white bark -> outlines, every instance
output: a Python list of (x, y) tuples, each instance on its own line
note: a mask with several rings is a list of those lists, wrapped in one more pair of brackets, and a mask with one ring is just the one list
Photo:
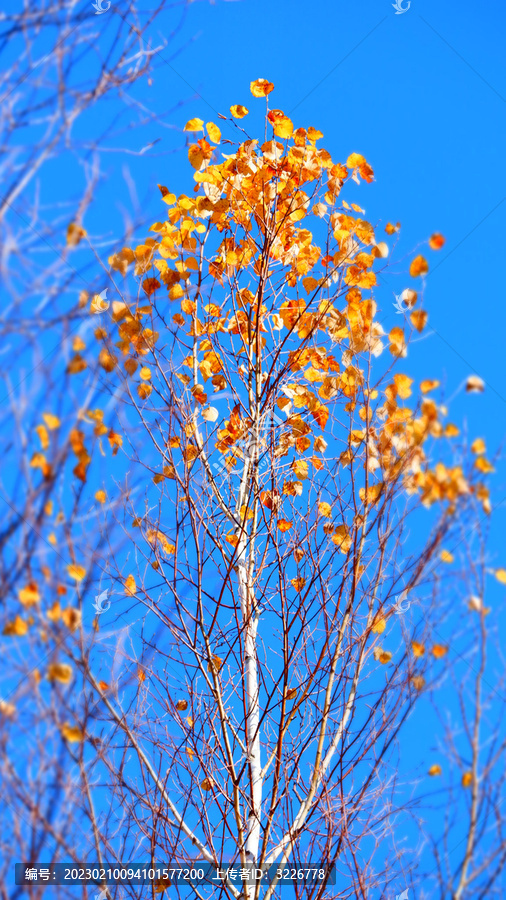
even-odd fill
[[(249, 863), (257, 862), (260, 837), (260, 825), (263, 781), (261, 762), (261, 748), (259, 722), (259, 690), (257, 656), (257, 634), (259, 619), (252, 583), (252, 574), (248, 559), (252, 560), (254, 545), (254, 529), (249, 537), (249, 548), (246, 533), (240, 529), (237, 568), (242, 619), (244, 634), (246, 713), (246, 742), (250, 776), (250, 807), (248, 815), (245, 844), (245, 854)], [(245, 458), (243, 473), (237, 504), (236, 517), (241, 518), (240, 510), (246, 500), (251, 472), (251, 460)]]

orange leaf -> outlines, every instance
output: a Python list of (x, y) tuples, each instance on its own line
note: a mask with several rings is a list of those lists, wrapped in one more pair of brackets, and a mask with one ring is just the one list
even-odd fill
[(423, 310), (415, 310), (410, 313), (410, 319), (414, 327), (417, 331), (421, 332), (425, 326), (428, 320), (428, 313)]
[(259, 98), (264, 97), (271, 93), (274, 88), (274, 84), (263, 78), (260, 78), (250, 83), (250, 88), (251, 92), (254, 97)]
[(447, 550), (443, 549), (440, 554), (440, 558), (442, 562), (447, 563), (451, 563), (454, 561), (454, 557), (452, 553)]
[(381, 634), (385, 631), (386, 623), (385, 617), (380, 617), (375, 620), (373, 624), (371, 629), (373, 633)]
[(293, 586), (297, 593), (301, 592), (306, 583), (306, 579), (301, 576), (297, 578), (291, 579), (291, 583)]
[(248, 114), (249, 110), (245, 106), (238, 104), (239, 105), (234, 105), (230, 107), (230, 111), (232, 116), (240, 119), (244, 117)]
[(429, 245), (431, 249), (436, 250), (440, 250), (444, 245), (446, 240), (442, 234), (438, 233), (431, 234), (429, 241)]
[(125, 580), (124, 585), (125, 593), (130, 596), (135, 596), (136, 592), (137, 592), (137, 588), (134, 576), (130, 574)]
[(289, 530), (293, 527), (293, 523), (289, 521), (284, 519), (279, 519), (281, 520), (278, 520), (277, 526), (280, 531), (285, 532)]
[(195, 132), (204, 131), (204, 124), (202, 119), (198, 118), (193, 118), (186, 123), (183, 130), (186, 131)]
[(269, 112), (267, 117), (273, 127), (274, 134), (282, 139), (286, 139), (291, 137), (293, 133), (293, 122), (284, 114), (282, 110), (276, 109)]
[(221, 141), (221, 132), (217, 125), (212, 122), (208, 122), (206, 125), (207, 130), (210, 140), (217, 144)]
[(418, 277), (422, 275), (426, 275), (429, 270), (428, 262), (422, 255), (418, 255), (412, 260), (410, 267), (410, 275), (413, 277)]

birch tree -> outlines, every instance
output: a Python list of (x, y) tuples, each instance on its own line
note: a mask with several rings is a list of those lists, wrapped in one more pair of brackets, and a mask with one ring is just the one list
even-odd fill
[[(400, 872), (412, 878), (417, 859), (385, 858), (389, 821), (405, 802), (396, 787), (395, 761), (407, 717), (447, 664), (447, 647), (439, 638), (439, 572), (463, 523), (491, 512), (487, 478), (493, 468), (481, 446), (467, 450), (441, 399), (433, 372), (418, 384), (406, 373), (408, 348), (428, 324), (423, 292), (431, 254), (442, 248), (443, 236), (433, 234), (426, 252), (413, 254), (397, 300), (402, 322), (386, 332), (376, 298), (400, 233), (398, 223), (373, 227), (359, 204), (375, 172), (357, 151), (336, 162), (315, 127), (296, 127), (284, 112), (269, 105), (273, 84), (260, 78), (250, 84), (254, 102), (266, 103), (263, 139), (249, 135), (245, 105), (232, 106), (222, 128), (195, 118), (186, 124), (193, 183), (186, 195), (160, 183), (160, 215), (141, 244), (124, 247), (108, 259), (112, 304), (89, 297), (96, 344), (82, 352), (88, 369), (73, 368), (75, 383), (99, 377), (104, 403), (83, 409), (70, 447), (87, 458), (85, 487), (95, 499), (104, 542), (91, 556), (66, 523), (70, 491), (63, 495), (53, 552), (47, 573), (33, 573), (28, 619), (22, 609), (3, 631), (11, 640), (26, 641), (42, 660), (36, 700), (62, 741), (83, 793), (64, 788), (90, 824), (79, 841), (80, 858), (202, 861), (239, 867), (310, 863), (335, 867), (336, 881), (297, 885), (298, 897), (385, 897)], [(220, 896), (269, 899), (281, 890), (276, 876), (270, 883), (236, 886), (224, 879)], [(68, 591), (69, 606), (54, 598), (59, 585)], [(107, 603), (91, 604), (98, 591), (107, 593)], [(192, 887), (194, 896), (205, 896), (208, 887)], [(127, 894), (140, 897), (142, 888), (128, 887)]]

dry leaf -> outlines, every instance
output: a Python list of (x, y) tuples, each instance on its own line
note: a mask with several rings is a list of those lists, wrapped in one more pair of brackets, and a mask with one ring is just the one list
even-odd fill
[(57, 663), (49, 665), (47, 675), (49, 682), (59, 682), (65, 684), (69, 683), (72, 677), (72, 668), (70, 665), (61, 663)]
[(483, 392), (485, 388), (485, 383), (480, 377), (475, 375), (472, 375), (467, 378), (466, 385), (466, 392)]
[(442, 562), (450, 564), (454, 561), (454, 557), (452, 553), (447, 550), (443, 549), (440, 554), (440, 558)]
[(85, 740), (85, 735), (83, 731), (77, 726), (72, 726), (67, 722), (62, 726), (60, 730), (63, 737), (69, 742), (81, 742)]
[(79, 565), (71, 564), (67, 566), (67, 571), (70, 577), (78, 583), (82, 581), (86, 574), (85, 568)]

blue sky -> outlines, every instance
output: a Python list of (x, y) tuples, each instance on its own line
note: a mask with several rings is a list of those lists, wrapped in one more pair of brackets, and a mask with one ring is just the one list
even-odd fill
[[(438, 230), (448, 239), (440, 254), (430, 253), (431, 270), (426, 283), (425, 306), (429, 313), (429, 335), (420, 341), (401, 368), (410, 376), (440, 378), (446, 398), (452, 397), (450, 419), (459, 425), (467, 422), (470, 437), (485, 436), (490, 457), (505, 437), (504, 335), (505, 317), (502, 278), (506, 240), (506, 192), (504, 160), (506, 80), (503, 63), (506, 8), (497, 0), (484, 4), (451, 1), (413, 0), (405, 13), (396, 15), (391, 0), (363, 0), (353, 3), (250, 0), (210, 3), (202, 1), (166, 10), (153, 29), (153, 43), (170, 42), (157, 56), (151, 85), (145, 81), (133, 89), (131, 100), (142, 102), (147, 123), (135, 132), (135, 148), (129, 132), (105, 142), (113, 152), (100, 156), (104, 187), (100, 203), (89, 210), (84, 224), (105, 260), (122, 227), (124, 209), (140, 204), (148, 225), (165, 214), (156, 184), (164, 184), (177, 194), (191, 191), (193, 172), (186, 157), (183, 125), (195, 115), (218, 123), (217, 112), (227, 114), (231, 104), (244, 103), (252, 113), (243, 123), (255, 137), (262, 121), (263, 103), (250, 97), (249, 82), (263, 76), (276, 84), (271, 105), (285, 110), (297, 126), (315, 126), (325, 134), (322, 143), (336, 159), (345, 160), (352, 151), (362, 153), (374, 168), (376, 180), (372, 185), (361, 184), (352, 199), (365, 207), (368, 220), (378, 224), (378, 235), (388, 220), (403, 223), (394, 271), (399, 276), (383, 285), (377, 296), (386, 330), (400, 323), (393, 307), (394, 292), (410, 284), (406, 274), (414, 247)], [(77, 160), (62, 158), (48, 165), (42, 189), (46, 200), (79, 198), (83, 175)], [(503, 537), (506, 485), (501, 464), (491, 486), (498, 507), (490, 545), (490, 564), (506, 565)], [(414, 726), (407, 749), (410, 766), (425, 761), (434, 722), (428, 710), (424, 735)], [(484, 394), (470, 395), (459, 389), (472, 372), (481, 376), (487, 384)], [(488, 605), (500, 606), (504, 589), (492, 583)], [(156, 140), (155, 148), (138, 157), (123, 150), (136, 150)], [(97, 132), (97, 120), (77, 125), (84, 139), (90, 123)], [(97, 18), (97, 29), (110, 27), (105, 15)]]
[[(470, 372), (478, 373), (487, 383), (487, 392), (479, 396), (458, 395), (451, 407), (455, 417), (468, 419), (470, 434), (485, 432), (491, 449), (503, 441), (506, 395), (503, 383), (503, 344), (504, 322), (501, 275), (505, 241), (506, 184), (502, 150), (505, 134), (506, 79), (501, 65), (506, 8), (496, 1), (478, 7), (473, 3), (413, 0), (407, 12), (397, 15), (391, 3), (375, 0), (339, 6), (330, 2), (306, 5), (262, 0), (241, 0), (237, 2), (192, 2), (182, 20), (180, 7), (167, 11), (158, 22), (158, 33), (168, 38), (177, 27), (177, 38), (158, 54), (152, 85), (138, 85), (134, 93), (156, 116), (170, 109), (170, 114), (144, 126), (145, 142), (160, 139), (153, 151), (141, 157), (110, 153), (102, 156), (102, 169), (111, 186), (111, 206), (106, 220), (103, 205), (96, 213), (103, 232), (115, 237), (113, 211), (129, 204), (122, 173), (128, 164), (147, 221), (160, 215), (159, 181), (178, 193), (188, 190), (192, 173), (183, 148), (185, 137), (180, 130), (192, 115), (216, 121), (216, 112), (228, 113), (231, 103), (244, 103), (251, 111), (244, 123), (255, 134), (264, 106), (249, 95), (249, 80), (264, 76), (276, 84), (271, 104), (291, 114), (295, 125), (313, 125), (325, 133), (323, 143), (335, 157), (345, 159), (351, 151), (362, 152), (375, 169), (376, 183), (358, 188), (356, 199), (365, 207), (371, 222), (401, 221), (402, 236), (397, 257), (402, 257), (437, 229), (447, 237), (446, 247), (430, 257), (434, 265), (427, 280), (426, 297), (431, 335), (409, 361), (410, 374), (440, 377), (449, 398)], [(397, 282), (379, 298), (389, 328), (397, 323), (391, 303)], [(408, 259), (392, 267), (394, 272), (407, 272)], [(115, 141), (116, 146), (128, 146), (128, 139)]]
[[(468, 428), (470, 437), (485, 436), (489, 454), (499, 447), (505, 436), (504, 338), (506, 314), (503, 303), (502, 273), (506, 240), (506, 188), (503, 161), (505, 126), (506, 81), (502, 61), (506, 8), (499, 3), (444, 2), (413, 0), (408, 11), (397, 16), (389, 0), (363, 0), (359, 3), (320, 2), (311, 4), (246, 0), (228, 3), (193, 3), (182, 33), (197, 38), (170, 62), (173, 69), (161, 63), (154, 78), (153, 94), (185, 95), (189, 100), (173, 119), (182, 126), (192, 115), (216, 121), (215, 110), (226, 114), (231, 103), (244, 103), (251, 111), (244, 123), (254, 134), (264, 106), (249, 95), (249, 81), (260, 76), (275, 82), (271, 104), (289, 113), (296, 127), (312, 125), (324, 132), (323, 144), (335, 158), (344, 160), (351, 151), (363, 153), (375, 170), (376, 183), (358, 187), (354, 199), (365, 207), (370, 222), (401, 221), (403, 232), (396, 257), (405, 259), (392, 267), (395, 273), (407, 272), (411, 251), (434, 231), (441, 231), (448, 241), (440, 254), (429, 254), (432, 269), (426, 282), (425, 305), (429, 313), (429, 336), (420, 342), (400, 369), (412, 376), (440, 378), (446, 398), (452, 397), (449, 419)], [(427, 701), (409, 722), (401, 769), (425, 771), (438, 737), (438, 726)], [(185, 153), (143, 162), (136, 179), (140, 194), (149, 194), (157, 206), (149, 185), (161, 181), (177, 193), (186, 192), (190, 174)], [(489, 548), (491, 565), (504, 565), (504, 504), (497, 509)], [(399, 323), (392, 305), (401, 274), (377, 296), (388, 329)], [(474, 372), (488, 384), (483, 394), (469, 395), (462, 390), (463, 381)], [(497, 504), (506, 499), (503, 468), (500, 464), (491, 484)], [(499, 608), (504, 590), (491, 579), (488, 603)], [(158, 148), (175, 148), (182, 139), (178, 132), (167, 131)], [(455, 863), (461, 851), (455, 847)]]

